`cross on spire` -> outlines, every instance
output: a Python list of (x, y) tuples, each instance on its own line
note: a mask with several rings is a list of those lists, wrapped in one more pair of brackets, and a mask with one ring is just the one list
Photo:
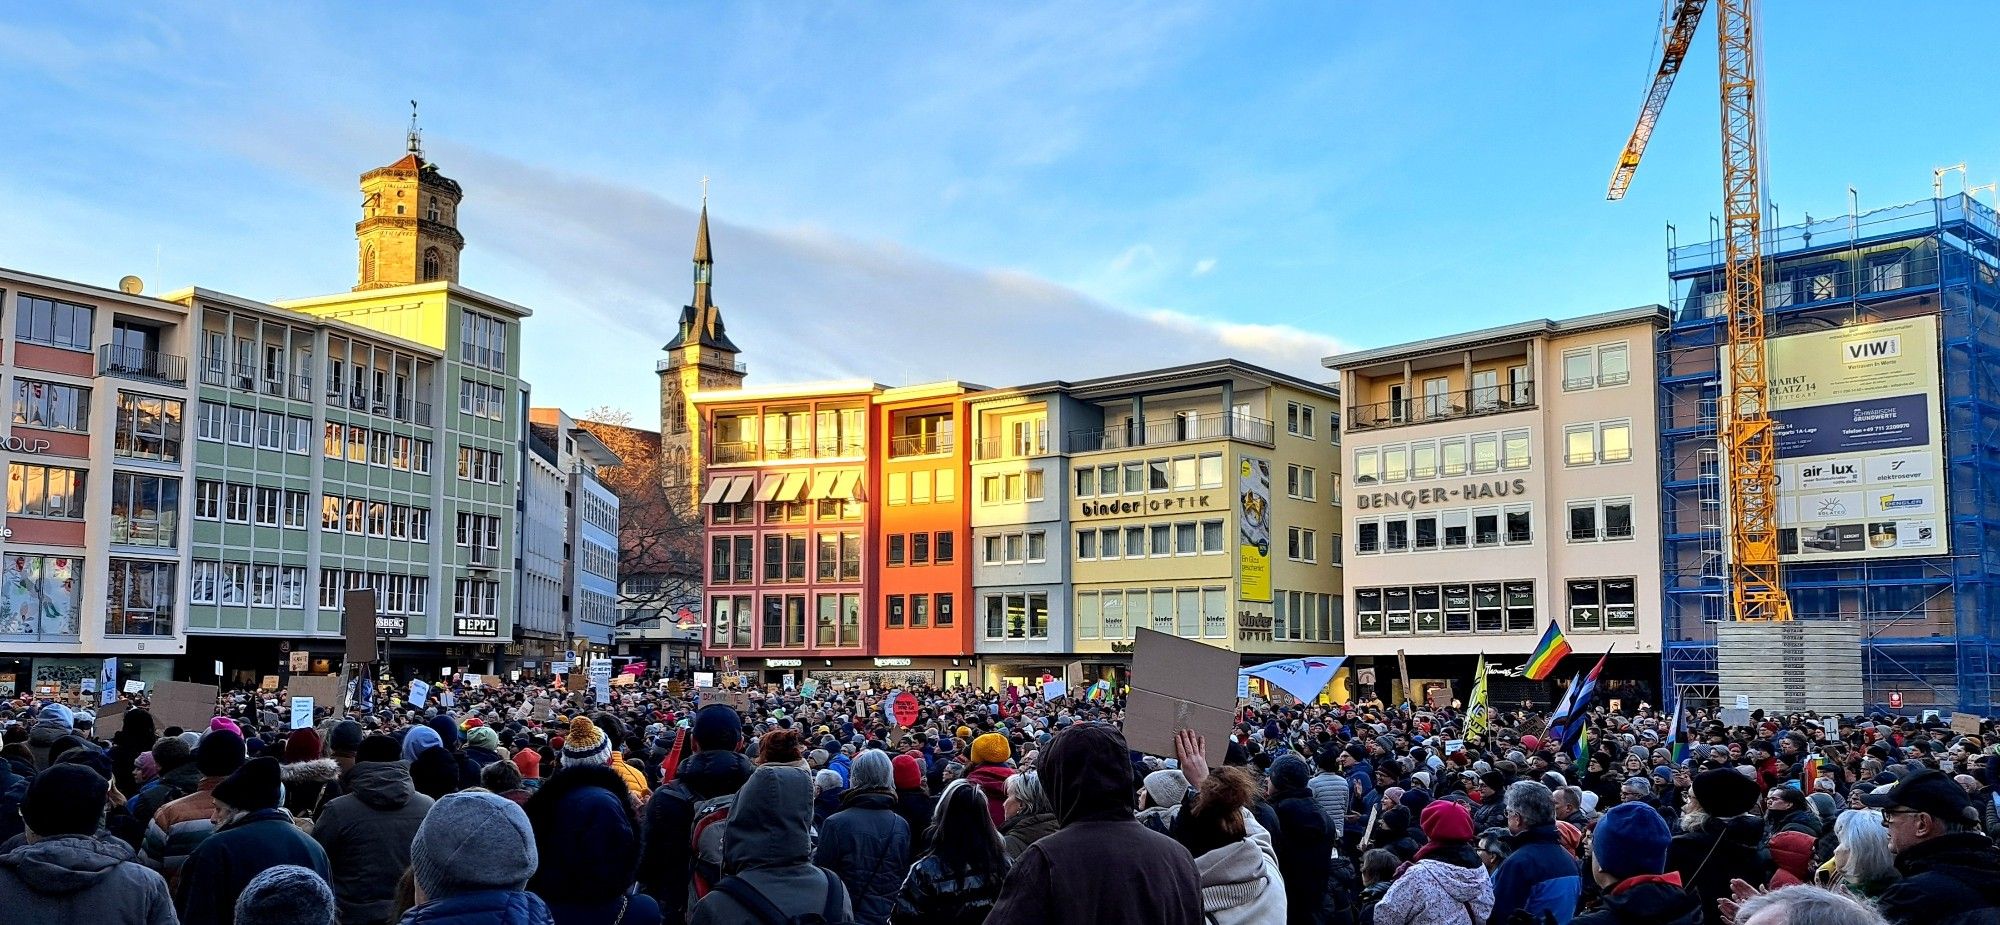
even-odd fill
[(421, 132), (418, 121), (418, 101), (410, 99), (411, 113), (410, 127), (407, 136), (407, 147), (408, 151), (421, 157)]

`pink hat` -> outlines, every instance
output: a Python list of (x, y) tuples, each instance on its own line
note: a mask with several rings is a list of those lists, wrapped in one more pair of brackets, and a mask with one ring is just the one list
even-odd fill
[(209, 728), (210, 731), (225, 730), (242, 738), (242, 732), (237, 723), (228, 717), (219, 715), (212, 718)]
[(1530, 734), (1522, 736), (1520, 742), (1524, 749), (1531, 752), (1540, 750), (1541, 743), (1540, 739), (1534, 735)]

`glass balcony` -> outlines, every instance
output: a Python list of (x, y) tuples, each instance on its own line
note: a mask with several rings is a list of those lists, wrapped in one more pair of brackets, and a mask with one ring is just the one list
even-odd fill
[(1185, 418), (1178, 417), (1109, 429), (1071, 430), (1065, 436), (1065, 452), (1074, 453), (1201, 441), (1226, 438), (1268, 446), (1273, 446), (1275, 427), (1272, 421), (1240, 413), (1216, 414)]
[(1452, 391), (1415, 398), (1354, 405), (1348, 408), (1346, 423), (1349, 432), (1463, 419), (1531, 409), (1535, 407), (1534, 382), (1525, 382)]

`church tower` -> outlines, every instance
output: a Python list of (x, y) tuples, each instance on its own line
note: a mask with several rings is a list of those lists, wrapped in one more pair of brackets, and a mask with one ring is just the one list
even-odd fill
[(668, 357), (655, 366), (661, 380), (661, 474), (668, 496), (691, 506), (699, 499), (704, 443), (700, 415), (691, 400), (696, 392), (740, 389), (748, 371), (737, 359), (740, 351), (727, 335), (721, 315), (711, 296), (712, 258), (705, 189), (693, 255), (693, 300), (682, 309), (675, 337), (664, 347)]
[(423, 160), (414, 104), (406, 155), (395, 163), (363, 173), (359, 182), (364, 195), (362, 220), (356, 224), (359, 270), (356, 291), (438, 281), (457, 282), (464, 240), (455, 223), (462, 194), (460, 184), (440, 174), (436, 166)]

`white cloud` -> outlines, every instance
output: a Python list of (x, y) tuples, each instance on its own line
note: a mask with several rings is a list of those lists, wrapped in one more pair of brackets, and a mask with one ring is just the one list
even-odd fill
[(1192, 268), (1190, 275), (1198, 277), (1204, 276), (1213, 271), (1217, 263), (1216, 259), (1212, 258), (1204, 258), (1196, 262)]

